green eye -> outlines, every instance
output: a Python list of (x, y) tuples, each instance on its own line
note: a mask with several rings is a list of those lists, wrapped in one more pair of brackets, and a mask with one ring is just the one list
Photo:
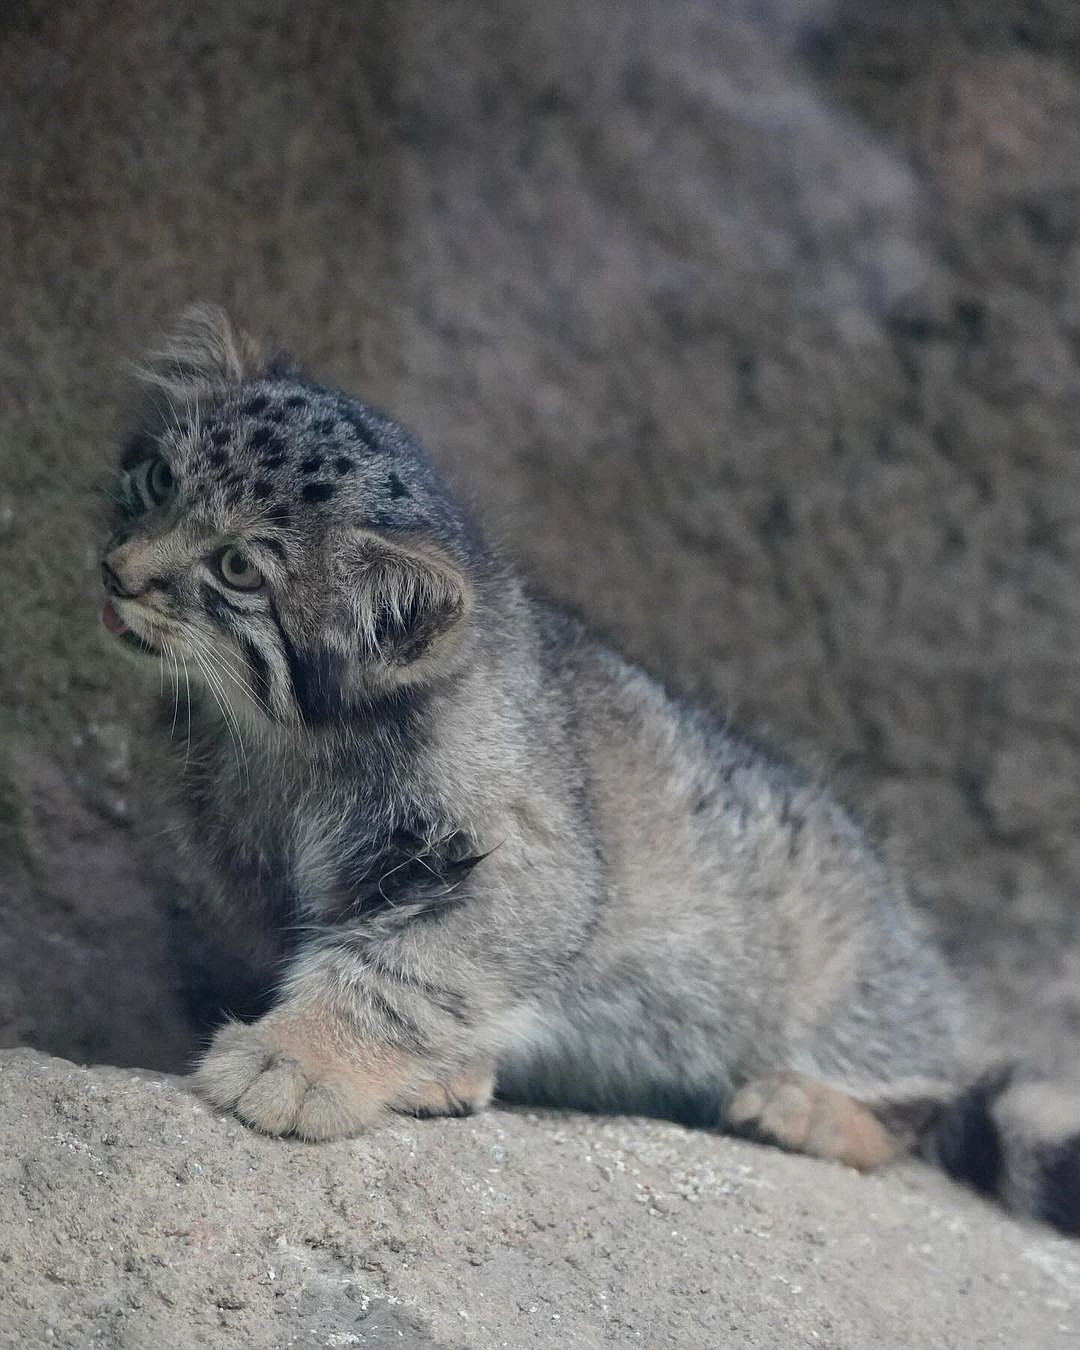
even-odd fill
[(234, 589), (251, 591), (261, 587), (264, 579), (262, 573), (254, 565), (247, 556), (234, 546), (228, 546), (217, 555), (216, 562), (219, 573), (223, 580)]
[(159, 505), (164, 504), (173, 496), (175, 484), (172, 472), (168, 464), (162, 458), (155, 458), (149, 462), (145, 469), (143, 481), (146, 494), (153, 503)]

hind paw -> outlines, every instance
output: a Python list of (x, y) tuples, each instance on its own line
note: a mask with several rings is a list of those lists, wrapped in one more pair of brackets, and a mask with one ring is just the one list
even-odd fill
[(727, 1126), (733, 1133), (791, 1151), (836, 1161), (861, 1170), (873, 1170), (891, 1159), (899, 1148), (898, 1142), (863, 1104), (844, 1093), (796, 1073), (774, 1073), (751, 1081), (736, 1093), (727, 1109)]

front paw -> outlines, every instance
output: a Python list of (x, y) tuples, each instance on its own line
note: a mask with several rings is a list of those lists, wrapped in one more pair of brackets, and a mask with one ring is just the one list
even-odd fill
[(424, 1082), (411, 1089), (405, 1098), (395, 1103), (395, 1109), (401, 1112), (421, 1116), (467, 1116), (484, 1109), (492, 1100), (495, 1084), (494, 1074), (489, 1067), (477, 1065), (441, 1079)]
[(292, 1134), (311, 1141), (350, 1137), (372, 1124), (401, 1090), (410, 1073), (406, 1057), (387, 1047), (357, 1045), (350, 1042), (330, 1017), (306, 1012), (292, 1013), (282, 1008), (249, 1025), (234, 1023), (220, 1029), (194, 1075), (196, 1089), (214, 1105), (231, 1110), (250, 1126), (272, 1135)]

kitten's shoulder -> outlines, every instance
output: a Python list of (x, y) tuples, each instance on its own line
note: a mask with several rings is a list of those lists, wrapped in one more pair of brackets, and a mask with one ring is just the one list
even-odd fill
[(732, 723), (726, 712), (690, 698), (620, 650), (571, 611), (539, 595), (528, 593), (538, 636), (537, 648), (543, 677), (549, 691), (571, 708), (578, 726), (593, 738), (653, 741), (657, 738), (672, 748), (678, 745), (682, 762), (698, 761), (710, 763), (729, 780), (734, 776), (757, 783), (769, 793), (833, 800), (814, 775), (779, 753), (756, 734)]

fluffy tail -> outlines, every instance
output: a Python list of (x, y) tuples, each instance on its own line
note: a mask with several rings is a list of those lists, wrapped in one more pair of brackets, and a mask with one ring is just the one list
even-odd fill
[(955, 1179), (1001, 1201), (1011, 1211), (1047, 1222), (1068, 1235), (1080, 1236), (1080, 1100), (1047, 1083), (1022, 1080), (1012, 1068), (987, 1075), (942, 1109), (920, 1140), (920, 1152)]

